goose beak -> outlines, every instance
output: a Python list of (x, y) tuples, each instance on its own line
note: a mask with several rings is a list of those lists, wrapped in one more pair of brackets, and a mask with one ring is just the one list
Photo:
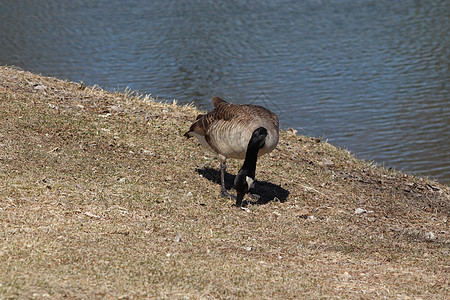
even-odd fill
[(242, 207), (243, 197), (244, 199), (245, 193), (237, 193), (236, 202), (236, 207), (240, 207), (238, 208)]

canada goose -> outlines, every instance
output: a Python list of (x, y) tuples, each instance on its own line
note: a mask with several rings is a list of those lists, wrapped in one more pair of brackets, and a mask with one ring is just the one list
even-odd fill
[[(236, 206), (240, 207), (244, 196), (251, 187), (255, 177), (256, 163), (259, 156), (271, 152), (277, 145), (279, 137), (279, 123), (277, 115), (263, 107), (255, 105), (237, 105), (226, 102), (219, 97), (213, 97), (211, 100), (215, 109), (205, 115), (199, 114), (190, 128), (184, 135), (188, 138), (195, 135), (201, 145), (213, 152), (217, 153), (220, 161), (221, 193), (222, 197), (230, 197), (236, 200)], [(242, 167), (239, 171), (234, 182), (234, 186), (237, 192), (237, 197), (233, 196), (226, 190), (224, 179), (227, 158), (245, 159)]]

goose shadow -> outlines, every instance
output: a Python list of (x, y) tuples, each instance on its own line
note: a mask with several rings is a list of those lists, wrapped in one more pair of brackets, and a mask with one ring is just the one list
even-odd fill
[[(284, 203), (289, 195), (289, 191), (285, 189), (278, 185), (266, 181), (262, 181), (254, 180), (254, 187), (250, 189), (250, 193), (251, 193), (260, 197), (257, 201), (249, 201), (250, 204), (254, 204), (261, 205), (266, 204), (272, 201), (278, 201)], [(205, 167), (200, 169), (198, 167), (196, 170), (200, 175), (213, 182), (220, 185), (220, 171), (212, 168)], [(225, 171), (225, 186), (227, 190), (233, 189), (234, 184), (234, 180), (236, 176), (232, 175)]]

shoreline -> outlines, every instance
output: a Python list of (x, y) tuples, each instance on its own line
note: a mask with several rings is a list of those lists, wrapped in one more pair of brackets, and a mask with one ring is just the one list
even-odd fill
[[(308, 298), (327, 297), (352, 298), (406, 297), (445, 298), (450, 292), (446, 267), (449, 263), (449, 235), (447, 222), (450, 211), (450, 187), (435, 181), (384, 168), (356, 158), (347, 151), (315, 138), (296, 135), (293, 130), (281, 131), (278, 149), (258, 160), (256, 172), (256, 188), (264, 200), (259, 204), (250, 204), (247, 211), (232, 207), (233, 201), (219, 197), (218, 159), (192, 139), (186, 140), (182, 135), (199, 112), (194, 106), (157, 102), (150, 97), (128, 92), (107, 92), (100, 89), (7, 67), (0, 67), (0, 220), (5, 238), (0, 244), (0, 256), (5, 262), (0, 268), (0, 295), (4, 297), (57, 297), (89, 298), (93, 297), (220, 298), (293, 298), (303, 295)], [(230, 160), (226, 180), (229, 189), (242, 161)]]

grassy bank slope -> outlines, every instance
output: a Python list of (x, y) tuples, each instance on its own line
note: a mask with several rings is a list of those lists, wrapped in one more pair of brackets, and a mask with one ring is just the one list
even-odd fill
[[(448, 186), (385, 169), (355, 158), (348, 152), (316, 139), (282, 131), (278, 149), (258, 161), (256, 189), (262, 192), (262, 203), (249, 205), (247, 212), (232, 206), (234, 202), (219, 197), (218, 160), (193, 139), (187, 140), (182, 136), (198, 112), (194, 107), (157, 103), (148, 98), (106, 91), (0, 66), (0, 298), (19, 297), (45, 298), (50, 297), (91, 298), (95, 297), (218, 298), (289, 298), (302, 297), (379, 298), (445, 298), (449, 296), (449, 230), (450, 192)], [(227, 179), (230, 187), (241, 162), (230, 160)]]

